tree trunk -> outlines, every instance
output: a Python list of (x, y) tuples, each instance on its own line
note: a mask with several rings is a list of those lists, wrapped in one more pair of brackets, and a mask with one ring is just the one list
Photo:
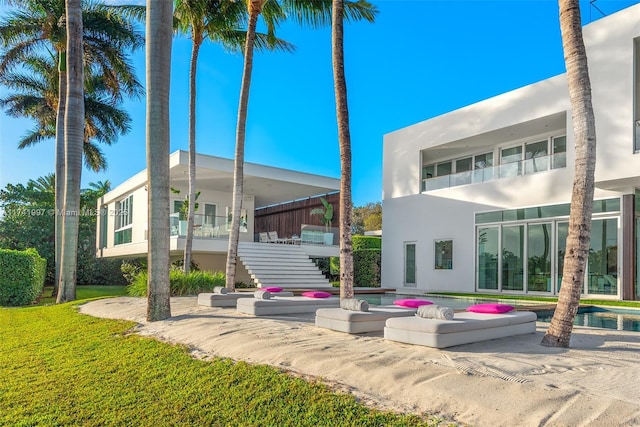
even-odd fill
[(172, 37), (173, 2), (165, 1), (147, 0), (146, 35), (146, 83), (147, 101), (146, 106), (147, 114), (146, 125), (148, 186), (148, 296), (147, 321), (159, 321), (171, 317), (169, 272), (170, 258), (170, 236), (169, 211), (170, 207), (169, 152), (170, 145), (169, 112), (169, 99)]
[(64, 135), (64, 120), (66, 105), (67, 77), (66, 66), (66, 51), (60, 51), (58, 61), (58, 77), (59, 83), (57, 113), (56, 118), (56, 138), (55, 161), (55, 226), (54, 224), (55, 246), (55, 275), (52, 296), (57, 297), (58, 285), (60, 281), (60, 270), (62, 246), (62, 237), (63, 217), (62, 212), (64, 208), (64, 189), (65, 159), (64, 146), (65, 142)]
[(196, 75), (199, 50), (202, 42), (202, 35), (198, 36), (194, 34), (191, 59), (190, 63), (189, 114), (189, 162), (188, 203), (187, 226), (183, 264), (183, 269), (186, 274), (190, 272), (193, 238), (195, 213), (196, 183)]
[(339, 222), (340, 244), (340, 299), (353, 299), (353, 257), (351, 224), (352, 220), (351, 173), (351, 148), (346, 80), (344, 70), (343, 25), (344, 4), (343, 0), (333, 0), (332, 9), (332, 57), (337, 120), (340, 151), (341, 177), (339, 206), (340, 216)]
[(78, 245), (80, 198), (80, 188), (82, 165), (82, 154), (84, 137), (83, 48), (82, 50), (83, 30), (81, 0), (66, 0), (67, 36), (67, 90), (64, 123), (65, 168), (64, 213), (62, 221), (63, 228), (60, 259), (60, 281), (58, 286), (57, 303), (71, 301), (76, 299), (76, 280)]
[(594, 189), (596, 134), (595, 121), (591, 98), (591, 90), (585, 46), (583, 40), (579, 4), (579, 0), (559, 0), (560, 12), (560, 21), (572, 114), (572, 118), (575, 143), (575, 167), (569, 224), (569, 232), (566, 245), (562, 283), (556, 309), (550, 325), (542, 341), (543, 346), (568, 347), (575, 317), (579, 306), (580, 295), (584, 285), (585, 270), (589, 252)]
[(245, 147), (247, 111), (251, 79), (255, 34), (258, 17), (266, 0), (252, 0), (248, 3), (249, 21), (246, 37), (243, 72), (237, 121), (233, 192), (232, 207), (232, 218), (226, 266), (226, 288), (232, 292), (235, 288), (235, 281), (237, 261), (237, 251), (239, 238), (243, 191), (244, 145)]

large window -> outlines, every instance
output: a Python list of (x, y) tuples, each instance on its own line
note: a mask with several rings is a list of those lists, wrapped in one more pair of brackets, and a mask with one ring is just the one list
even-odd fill
[[(557, 293), (562, 285), (564, 261), (569, 230), (567, 219), (568, 214), (542, 221), (546, 210), (547, 214), (553, 213), (552, 207), (539, 207), (504, 211), (493, 217), (493, 224), (482, 225), (477, 222), (477, 289), (482, 290), (495, 290), (517, 292), (532, 292)], [(615, 206), (619, 209), (619, 199), (594, 201), (594, 213), (600, 216), (591, 221), (591, 241), (584, 281), (583, 293), (590, 295), (619, 295), (618, 276), (618, 217), (611, 217), (620, 213), (608, 211)], [(529, 209), (539, 211), (535, 217)], [(486, 214), (482, 214), (482, 219), (487, 220)]]
[(117, 245), (127, 243), (131, 243), (132, 239), (133, 205), (132, 206), (133, 199), (133, 195), (130, 196), (120, 201), (115, 203), (115, 235), (114, 244)]
[(487, 181), (492, 179), (493, 175), (491, 167), (493, 166), (493, 153), (485, 153), (477, 155), (425, 165), (422, 169), (422, 191), (432, 190), (467, 184)]

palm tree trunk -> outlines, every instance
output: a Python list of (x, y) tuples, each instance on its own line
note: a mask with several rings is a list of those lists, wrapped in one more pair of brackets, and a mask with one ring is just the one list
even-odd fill
[(173, 3), (168, 1), (147, 0), (146, 41), (147, 118), (146, 123), (148, 187), (148, 222), (149, 226), (148, 251), (148, 292), (147, 321), (163, 320), (171, 317), (169, 271), (170, 259), (169, 244), (170, 240), (169, 207), (170, 203), (169, 156), (170, 137), (169, 128), (169, 99), (172, 35)]
[(351, 173), (351, 148), (346, 80), (344, 70), (343, 27), (343, 21), (344, 7), (343, 0), (333, 0), (332, 11), (332, 57), (338, 131), (340, 149), (341, 179), (339, 204), (340, 218), (340, 299), (353, 299), (353, 257), (351, 224), (352, 220)]
[(57, 303), (75, 300), (76, 296), (76, 278), (79, 224), (80, 196), (80, 186), (82, 166), (82, 153), (84, 137), (84, 101), (83, 52), (82, 48), (83, 36), (83, 29), (81, 0), (66, 0), (67, 36), (67, 91), (64, 124), (65, 156), (65, 178), (63, 227), (60, 272), (60, 280), (58, 288)]
[(58, 65), (58, 100), (56, 120), (56, 138), (55, 161), (55, 223), (54, 227), (55, 243), (55, 275), (52, 296), (57, 297), (58, 286), (60, 279), (60, 269), (62, 245), (62, 237), (63, 217), (62, 213), (64, 206), (64, 175), (65, 171), (64, 136), (64, 118), (66, 106), (67, 77), (66, 66), (66, 51), (59, 52)]
[(188, 274), (190, 270), (194, 230), (196, 186), (196, 78), (198, 55), (202, 40), (198, 38), (194, 34), (190, 67), (190, 85), (189, 92), (190, 96), (189, 105), (189, 162), (188, 205), (187, 226), (183, 265), (184, 272)]
[(249, 19), (245, 45), (244, 64), (237, 121), (233, 195), (232, 204), (232, 218), (226, 266), (226, 288), (233, 292), (235, 286), (235, 281), (237, 261), (237, 250), (239, 241), (240, 219), (243, 195), (243, 183), (244, 151), (246, 132), (247, 111), (251, 78), (255, 36), (258, 17), (266, 0), (252, 0), (248, 3)]
[(591, 99), (591, 90), (586, 53), (582, 35), (579, 0), (559, 0), (560, 12), (560, 22), (565, 59), (575, 141), (575, 167), (569, 224), (569, 232), (566, 245), (562, 283), (557, 306), (550, 325), (542, 341), (543, 346), (568, 347), (575, 317), (579, 306), (580, 296), (584, 283), (585, 270), (589, 252), (594, 189), (594, 176), (596, 157), (596, 136), (595, 119)]

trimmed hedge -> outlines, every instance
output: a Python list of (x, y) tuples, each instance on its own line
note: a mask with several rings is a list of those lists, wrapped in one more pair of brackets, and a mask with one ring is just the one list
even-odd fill
[(362, 249), (353, 252), (354, 272), (354, 286), (359, 287), (381, 287), (381, 249)]
[(382, 247), (382, 239), (378, 237), (372, 236), (367, 236), (354, 235), (352, 238), (353, 251), (372, 249), (376, 249), (380, 250)]
[(42, 292), (46, 273), (46, 260), (40, 256), (35, 249), (30, 248), (23, 251), (4, 249), (0, 249), (0, 271), (2, 271), (2, 275), (0, 275), (0, 305), (5, 306), (20, 306), (32, 304)]

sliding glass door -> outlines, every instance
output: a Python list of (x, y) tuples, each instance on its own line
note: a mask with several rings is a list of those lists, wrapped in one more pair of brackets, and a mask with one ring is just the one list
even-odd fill
[(498, 290), (498, 275), (499, 237), (499, 227), (478, 228), (477, 244), (478, 252), (478, 289), (491, 290)]
[(552, 227), (552, 223), (543, 223), (541, 224), (529, 224), (527, 227), (527, 290), (538, 292), (552, 292), (552, 276), (551, 272), (552, 264), (551, 239)]

